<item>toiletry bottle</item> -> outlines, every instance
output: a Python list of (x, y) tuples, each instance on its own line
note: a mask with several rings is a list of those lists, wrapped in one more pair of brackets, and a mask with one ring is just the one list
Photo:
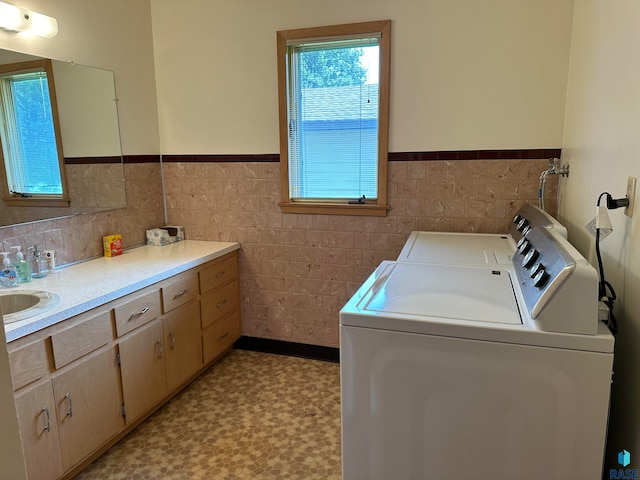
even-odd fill
[(3, 255), (3, 266), (1, 271), (0, 269), (0, 286), (5, 287), (14, 287), (18, 285), (18, 276), (17, 272), (15, 268), (10, 261), (8, 252), (0, 252), (0, 255)]
[(19, 283), (30, 282), (32, 281), (32, 278), (30, 264), (24, 259), (24, 255), (21, 251), (21, 246), (14, 246), (10, 249), (15, 249), (16, 251), (15, 255), (16, 259), (14, 263), (15, 268), (18, 274)]
[(30, 259), (31, 274), (33, 278), (42, 278), (48, 276), (48, 266), (46, 260), (42, 255), (37, 245), (33, 245), (35, 246), (29, 247), (29, 250), (33, 250), (33, 255)]

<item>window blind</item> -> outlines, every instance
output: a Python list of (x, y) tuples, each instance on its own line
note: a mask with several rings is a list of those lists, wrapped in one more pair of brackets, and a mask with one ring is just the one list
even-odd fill
[[(377, 199), (379, 88), (377, 75), (371, 78), (371, 68), (361, 65), (368, 74), (358, 82), (354, 74), (343, 79), (341, 70), (350, 68), (344, 63), (356, 59), (374, 59), (377, 74), (378, 38), (359, 38), (316, 43), (306, 42), (288, 46), (289, 76), (288, 118), (289, 122), (289, 190), (291, 199), (295, 201), (314, 200), (345, 200), (365, 197), (369, 199)], [(323, 51), (323, 59), (330, 60), (313, 69), (308, 66), (312, 62), (304, 58)]]

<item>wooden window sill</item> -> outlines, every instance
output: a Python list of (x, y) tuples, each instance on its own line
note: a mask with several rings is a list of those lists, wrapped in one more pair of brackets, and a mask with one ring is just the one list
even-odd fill
[(281, 202), (279, 205), (283, 213), (316, 214), (343, 215), (380, 216), (386, 216), (389, 205), (365, 204), (346, 204), (324, 203), (310, 203), (288, 202)]

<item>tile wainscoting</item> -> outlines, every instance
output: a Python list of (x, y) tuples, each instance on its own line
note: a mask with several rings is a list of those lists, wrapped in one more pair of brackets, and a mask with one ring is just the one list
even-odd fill
[[(395, 259), (412, 230), (502, 233), (518, 208), (524, 203), (536, 203), (540, 173), (548, 167), (548, 157), (560, 155), (559, 149), (530, 151), (508, 151), (513, 158), (505, 158), (505, 151), (486, 153), (442, 152), (440, 157), (429, 152), (389, 155), (389, 211), (387, 217), (338, 216), (295, 214), (282, 214), (278, 205), (280, 190), (277, 156), (267, 155), (257, 161), (255, 156), (169, 156), (162, 160), (168, 222), (183, 225), (188, 239), (241, 241), (240, 266), (242, 312), (242, 335), (332, 347), (338, 347), (338, 312), (346, 301), (381, 261)], [(556, 211), (557, 179), (554, 175), (547, 183), (545, 206), (552, 214)]]
[(33, 222), (0, 228), (0, 235), (3, 251), (14, 245), (22, 245), (24, 251), (27, 246), (36, 244), (43, 250), (47, 249), (56, 250), (56, 264), (61, 265), (103, 256), (102, 235), (117, 233), (122, 234), (125, 248), (146, 243), (145, 230), (164, 223), (162, 184), (159, 156), (125, 156), (124, 172), (127, 201), (126, 208), (91, 214)]

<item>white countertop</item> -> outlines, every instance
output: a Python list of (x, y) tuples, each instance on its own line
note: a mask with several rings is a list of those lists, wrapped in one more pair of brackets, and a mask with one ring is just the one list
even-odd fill
[(163, 246), (143, 246), (131, 249), (116, 257), (104, 257), (58, 269), (44, 278), (36, 279), (7, 290), (18, 292), (22, 290), (43, 290), (57, 294), (61, 299), (60, 304), (50, 310), (30, 318), (5, 325), (7, 343), (99, 306), (224, 255), (240, 248), (239, 243), (187, 240)]

